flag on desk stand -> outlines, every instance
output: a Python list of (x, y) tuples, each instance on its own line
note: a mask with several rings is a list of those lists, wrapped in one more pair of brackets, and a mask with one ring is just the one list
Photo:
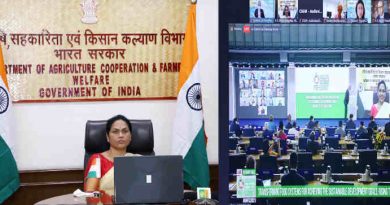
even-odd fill
[(0, 47), (0, 204), (1, 204), (18, 189), (20, 183), (19, 179), (19, 175), (15, 160), (12, 152), (13, 148), (12, 137), (10, 133), (11, 129), (11, 124), (10, 120), (12, 112), (12, 103), (10, 95), (9, 90), (4, 63), (2, 52)]
[(201, 91), (200, 76), (200, 68), (198, 59), (198, 55), (196, 31), (196, 4), (191, 4), (187, 19), (187, 23), (179, 77), (177, 102), (176, 115), (174, 121), (173, 130), (172, 153), (176, 155), (182, 155), (184, 159), (183, 165), (184, 181), (194, 189), (198, 187), (209, 187), (209, 169), (207, 157), (203, 117)]

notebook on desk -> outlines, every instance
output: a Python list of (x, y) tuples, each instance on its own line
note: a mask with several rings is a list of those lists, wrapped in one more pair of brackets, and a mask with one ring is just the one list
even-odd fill
[(118, 157), (114, 159), (114, 164), (115, 170), (114, 172), (115, 204), (148, 203), (162, 203), (181, 202), (183, 198), (183, 173), (182, 175), (183, 160), (181, 156), (140, 156), (138, 157)]

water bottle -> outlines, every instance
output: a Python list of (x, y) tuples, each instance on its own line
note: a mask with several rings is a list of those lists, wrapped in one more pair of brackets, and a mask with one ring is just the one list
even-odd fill
[(384, 148), (384, 153), (387, 154), (388, 152), (388, 147), (387, 143), (385, 143)]
[(240, 146), (238, 144), (236, 147), (236, 153), (239, 154), (240, 152)]
[(330, 144), (326, 143), (326, 152), (327, 152), (331, 151), (329, 149), (329, 145)]
[(331, 182), (331, 174), (332, 176), (331, 170), (331, 166), (329, 165), (327, 166), (326, 175), (326, 182), (329, 183)]
[(370, 165), (366, 165), (366, 168), (364, 176), (363, 181), (369, 181), (370, 180), (370, 176), (371, 172)]
[(353, 154), (357, 154), (358, 152), (357, 148), (357, 144), (354, 145)]
[(287, 175), (289, 173), (288, 166), (285, 166), (284, 171), (284, 175)]

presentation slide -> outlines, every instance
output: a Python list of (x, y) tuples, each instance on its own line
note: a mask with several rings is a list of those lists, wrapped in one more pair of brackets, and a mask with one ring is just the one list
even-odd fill
[(322, 23), (323, 5), (322, 1), (301, 1), (303, 0), (299, 1), (298, 12), (299, 23)]
[(358, 106), (357, 117), (360, 118), (368, 118), (369, 116), (373, 116), (376, 118), (389, 118), (390, 111), (389, 98), (389, 91), (388, 87), (390, 84), (390, 67), (376, 67), (364, 68), (358, 67), (360, 68), (356, 68), (356, 86), (358, 91), (357, 108)]
[(275, 22), (286, 23), (297, 23), (298, 21), (298, 0), (277, 0), (276, 4), (276, 8), (277, 12), (275, 19)]
[(325, 23), (347, 23), (347, 0), (323, 0), (323, 15), (322, 15), (324, 24)]
[(250, 22), (253, 23), (274, 23), (275, 13), (275, 0), (250, 0), (250, 12), (249, 10), (250, 18)]
[(371, 23), (371, 0), (348, 0), (347, 3), (347, 14), (348, 22), (353, 23)]
[(235, 71), (235, 77), (236, 81), (235, 85), (236, 95), (236, 112), (238, 118), (268, 118), (269, 115), (272, 115), (276, 118), (285, 118), (287, 114), (287, 108), (286, 104), (287, 100), (286, 75), (286, 68), (280, 69), (275, 68), (269, 69), (263, 69), (259, 68), (253, 69), (237, 69)]
[(345, 108), (344, 101), (346, 91), (349, 85), (349, 69), (345, 67), (340, 67), (334, 68), (328, 67), (324, 68), (312, 67), (307, 67), (303, 68), (296, 68), (295, 74), (296, 98), (296, 112), (297, 118), (308, 118), (312, 115), (316, 118), (344, 118), (344, 112)]

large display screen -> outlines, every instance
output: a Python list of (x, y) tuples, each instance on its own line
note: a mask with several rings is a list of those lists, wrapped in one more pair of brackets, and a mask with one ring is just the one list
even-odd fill
[(374, 116), (376, 118), (390, 118), (389, 92), (390, 78), (390, 67), (374, 67), (364, 68), (360, 67), (356, 69), (356, 80), (358, 93), (357, 108), (358, 106), (357, 118), (366, 118), (370, 116)]
[(318, 67), (307, 67), (303, 68), (296, 68), (295, 74), (296, 106), (296, 114), (297, 118), (307, 118), (312, 115), (316, 118), (344, 118), (344, 113), (345, 109), (344, 100), (346, 92), (349, 86), (349, 69), (346, 67), (336, 67), (338, 68), (326, 67), (322, 68)]
[(250, 22), (253, 23), (390, 23), (390, 0), (309, 0), (311, 1), (303, 0), (250, 0)]
[(269, 114), (277, 118), (284, 118), (287, 114), (287, 108), (286, 104), (287, 100), (286, 68), (258, 69), (237, 69), (235, 71), (235, 77), (236, 103), (237, 117), (242, 118), (268, 118)]

